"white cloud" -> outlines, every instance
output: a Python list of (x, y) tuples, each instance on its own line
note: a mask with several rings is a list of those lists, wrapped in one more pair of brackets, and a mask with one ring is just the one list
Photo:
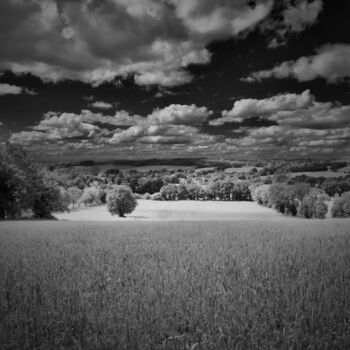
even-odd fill
[(223, 111), (223, 117), (211, 121), (210, 124), (216, 126), (231, 122), (240, 123), (248, 119), (258, 117), (262, 120), (273, 122), (281, 126), (288, 126), (298, 128), (321, 129), (333, 129), (350, 126), (350, 105), (341, 105), (337, 103), (325, 102), (317, 102), (309, 90), (305, 90), (302, 94), (283, 94), (274, 96), (270, 98), (258, 100), (256, 99), (242, 99), (235, 102), (233, 108), (229, 111)]
[(21, 87), (15, 85), (11, 85), (4, 83), (0, 83), (0, 95), (12, 95), (25, 94), (29, 94), (33, 95), (36, 94), (35, 92), (29, 89)]
[(113, 105), (110, 103), (109, 103), (102, 101), (97, 101), (93, 102), (90, 106), (98, 109), (109, 109), (113, 108)]
[(209, 125), (221, 125), (228, 122), (241, 122), (246, 119), (254, 117), (261, 117), (268, 116), (279, 111), (292, 111), (306, 108), (312, 104), (314, 99), (309, 90), (305, 90), (301, 95), (291, 93), (278, 95), (268, 98), (259, 100), (257, 99), (242, 99), (235, 102), (233, 108), (228, 111), (226, 110), (222, 112), (223, 117), (211, 121)]
[(185, 125), (200, 124), (204, 122), (212, 112), (205, 107), (198, 107), (194, 104), (190, 105), (185, 105), (173, 104), (161, 109), (157, 109), (151, 114), (147, 117), (146, 122), (150, 124), (181, 124)]
[(317, 78), (322, 78), (326, 80), (330, 83), (336, 83), (348, 78), (350, 78), (350, 45), (344, 44), (334, 44), (321, 47), (314, 56), (302, 57), (295, 61), (286, 61), (269, 70), (265, 70), (253, 73), (249, 77), (241, 79), (247, 82), (260, 81), (269, 78), (276, 78), (280, 79), (287, 78), (294, 78), (301, 82), (313, 80)]
[(76, 138), (88, 140), (92, 143), (105, 143), (120, 144), (137, 142), (144, 143), (176, 144), (195, 143), (199, 143), (208, 139), (199, 132), (199, 127), (207, 118), (212, 113), (205, 107), (198, 107), (195, 105), (178, 105), (174, 104), (162, 109), (155, 110), (147, 116), (143, 117), (136, 115), (131, 115), (125, 111), (117, 111), (114, 116), (105, 116), (99, 113), (93, 113), (88, 110), (84, 110), (79, 114), (50, 112), (46, 113), (43, 119), (29, 131), (24, 131), (12, 134), (11, 139), (12, 142), (26, 143), (44, 141), (58, 141)]
[(225, 39), (253, 29), (268, 16), (272, 8), (273, 0), (261, 0), (255, 8), (250, 8), (245, 0), (232, 1), (222, 0), (171, 0), (167, 1), (149, 0), (116, 0), (92, 1), (88, 0), (66, 1), (47, 0), (43, 1), (31, 0), (22, 1), (2, 0), (0, 4), (0, 21), (4, 27), (0, 34), (0, 69), (4, 70), (8, 69), (18, 73), (31, 72), (46, 81), (58, 81), (64, 79), (76, 79), (96, 85), (106, 81), (112, 81), (117, 76), (135, 75), (135, 82), (142, 85), (157, 84), (168, 86), (174, 86), (189, 82), (192, 78), (185, 69), (189, 64), (207, 64), (210, 60), (210, 54), (206, 47), (212, 40)]

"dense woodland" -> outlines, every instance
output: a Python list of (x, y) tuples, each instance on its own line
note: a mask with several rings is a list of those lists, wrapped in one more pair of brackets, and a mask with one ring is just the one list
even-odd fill
[[(136, 199), (163, 200), (188, 200), (255, 201), (261, 205), (271, 207), (286, 215), (301, 216), (307, 218), (324, 218), (330, 211), (333, 217), (350, 217), (350, 172), (344, 172), (342, 176), (329, 178), (319, 176), (295, 175), (294, 173), (336, 171), (347, 166), (347, 162), (301, 160), (287, 161), (283, 160), (234, 162), (222, 161), (210, 161), (202, 159), (183, 160), (183, 168), (170, 169), (162, 160), (132, 161), (133, 167), (125, 168), (126, 161), (119, 161), (110, 168), (105, 170), (93, 162), (82, 162), (82, 164), (46, 166), (35, 163), (19, 145), (6, 144), (0, 154), (0, 219), (33, 218), (51, 218), (53, 212), (69, 210), (81, 205), (90, 206), (105, 203), (108, 193), (114, 189), (116, 185), (125, 185), (130, 187)], [(148, 170), (138, 170), (134, 167), (151, 163), (158, 163), (159, 167), (152, 167)], [(173, 163), (180, 165), (180, 159), (175, 159)]]

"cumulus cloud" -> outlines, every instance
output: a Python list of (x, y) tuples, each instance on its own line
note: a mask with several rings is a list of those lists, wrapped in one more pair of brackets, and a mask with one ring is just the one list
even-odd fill
[(288, 93), (274, 96), (270, 98), (258, 100), (256, 99), (242, 99), (235, 102), (233, 108), (228, 111), (223, 111), (223, 117), (210, 121), (211, 125), (216, 126), (231, 122), (241, 123), (252, 118), (257, 118), (274, 122), (279, 125), (289, 126), (297, 128), (322, 129), (332, 129), (350, 126), (350, 105), (342, 105), (338, 103), (326, 102), (318, 102), (309, 90), (305, 90), (302, 94), (292, 94)]
[(83, 144), (81, 140), (91, 140), (88, 142), (99, 144), (103, 143), (118, 144), (132, 143), (136, 142), (146, 144), (178, 144), (197, 143), (204, 142), (210, 139), (204, 134), (200, 133), (200, 127), (212, 112), (205, 107), (198, 107), (195, 105), (178, 105), (174, 104), (162, 109), (157, 109), (147, 116), (131, 115), (125, 111), (118, 111), (112, 116), (106, 116), (99, 113), (93, 113), (88, 110), (83, 110), (80, 114), (49, 112), (45, 114), (43, 119), (29, 130), (12, 134), (10, 141), (22, 143), (27, 143), (45, 141), (54, 141), (67, 140), (77, 138)]
[(92, 107), (99, 109), (109, 109), (113, 108), (113, 105), (110, 103), (109, 103), (102, 101), (96, 101), (89, 105)]
[(35, 92), (29, 89), (21, 87), (15, 85), (11, 85), (4, 83), (0, 83), (0, 95), (12, 95), (25, 94), (29, 94), (33, 95), (36, 94)]
[[(189, 126), (181, 125), (136, 125), (138, 126), (133, 126), (126, 130), (121, 131), (117, 131), (109, 141), (111, 143), (129, 143), (133, 142), (138, 141), (142, 143), (154, 143), (158, 140), (162, 143), (191, 143), (193, 137), (199, 132), (197, 128)], [(172, 141), (170, 142), (164, 142), (166, 141)]]
[(226, 110), (222, 112), (223, 117), (211, 121), (210, 125), (218, 126), (228, 122), (241, 122), (246, 119), (254, 117), (268, 117), (279, 111), (291, 111), (305, 109), (313, 103), (314, 97), (311, 95), (309, 90), (305, 90), (301, 95), (291, 93), (278, 95), (268, 98), (259, 100), (257, 99), (242, 99), (235, 102), (233, 108), (228, 111)]
[(57, 81), (64, 79), (75, 79), (94, 84), (111, 81), (117, 76), (135, 75), (135, 83), (143, 85), (157, 84), (167, 86), (180, 85), (189, 82), (192, 78), (185, 68), (192, 64), (207, 64), (212, 57), (206, 47), (212, 40), (219, 40), (239, 35), (253, 29), (269, 16), (273, 6), (273, 0), (260, 0), (255, 7), (250, 7), (247, 0), (230, 1), (222, 0), (170, 0), (166, 1), (148, 0), (114, 0), (94, 1), (88, 0), (66, 1), (47, 0), (43, 1), (31, 0), (22, 1), (2, 0), (0, 4), (0, 48), (0, 69), (4, 70), (8, 69), (18, 73), (31, 72), (44, 80)]
[(212, 112), (205, 107), (197, 107), (195, 104), (189, 105), (172, 104), (162, 109), (157, 109), (151, 114), (147, 117), (146, 122), (150, 124), (182, 124), (187, 125), (196, 124), (200, 124), (204, 122)]
[(286, 61), (269, 70), (265, 70), (253, 73), (248, 77), (242, 79), (243, 81), (250, 82), (260, 81), (264, 79), (273, 78), (283, 79), (284, 78), (294, 78), (301, 82), (313, 80), (317, 78), (322, 78), (333, 84), (344, 80), (350, 78), (350, 45), (344, 44), (336, 44), (332, 45), (327, 45), (320, 48), (315, 55), (307, 57), (301, 57), (295, 61)]

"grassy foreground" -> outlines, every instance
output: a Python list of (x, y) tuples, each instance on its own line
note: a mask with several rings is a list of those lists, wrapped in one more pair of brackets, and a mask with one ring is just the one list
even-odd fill
[(274, 349), (350, 349), (350, 241), (349, 220), (310, 221), (287, 218), (283, 221), (269, 223), (262, 221), (206, 222), (118, 222), (114, 223), (48, 222), (0, 222), (0, 349)]

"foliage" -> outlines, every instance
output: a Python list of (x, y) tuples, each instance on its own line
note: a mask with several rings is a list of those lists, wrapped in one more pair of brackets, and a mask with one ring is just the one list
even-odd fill
[(345, 192), (350, 191), (350, 178), (349, 178), (345, 180), (341, 178), (342, 179), (328, 179), (323, 182), (322, 187), (326, 193), (330, 196), (339, 195), (339, 196), (343, 194)]
[(134, 193), (134, 197), (136, 200), (143, 199), (144, 199), (144, 196), (138, 193)]
[(331, 209), (332, 217), (337, 217), (341, 218), (341, 217), (345, 218), (350, 217), (350, 191), (344, 193), (339, 197), (334, 199), (334, 201), (333, 205)]
[(155, 192), (157, 193), (154, 193), (150, 196), (152, 196), (152, 200), (162, 200), (162, 196), (160, 192)]
[(149, 193), (145, 193), (143, 197), (144, 197), (145, 200), (151, 200), (152, 199), (152, 195)]
[(252, 192), (252, 196), (253, 200), (257, 202), (258, 204), (266, 206), (269, 206), (270, 202), (269, 193), (270, 187), (271, 185), (266, 184), (256, 187)]
[(108, 192), (107, 199), (107, 208), (109, 212), (113, 215), (117, 214), (118, 216), (123, 217), (127, 214), (132, 212), (137, 206), (137, 202), (130, 188), (130, 187), (123, 185), (119, 185), (114, 187)]
[(0, 219), (9, 219), (20, 218), (23, 212), (31, 211), (36, 218), (52, 218), (51, 212), (58, 209), (63, 210), (67, 209), (62, 199), (58, 183), (52, 179), (46, 169), (35, 163), (31, 157), (18, 145), (6, 143), (0, 153)]
[(269, 189), (269, 196), (271, 203), (277, 210), (283, 214), (290, 214), (294, 216), (297, 214), (298, 200), (296, 193), (296, 189), (294, 185), (289, 185), (281, 183), (272, 184)]
[(306, 218), (315, 218), (324, 219), (328, 211), (328, 207), (326, 203), (325, 202), (325, 198), (322, 194), (322, 193), (316, 191), (312, 191), (312, 192), (308, 194), (302, 199), (301, 204), (300, 212), (301, 216), (302, 216)]
[(71, 186), (73, 187), (69, 187), (67, 190), (71, 198), (71, 203), (73, 207), (74, 208), (83, 194), (83, 192), (80, 188), (76, 186)]
[(82, 195), (79, 199), (78, 203), (80, 204), (78, 205), (84, 204), (85, 206), (89, 206), (96, 205), (101, 203), (101, 191), (99, 188), (95, 187), (88, 187), (86, 188), (85, 188)]

